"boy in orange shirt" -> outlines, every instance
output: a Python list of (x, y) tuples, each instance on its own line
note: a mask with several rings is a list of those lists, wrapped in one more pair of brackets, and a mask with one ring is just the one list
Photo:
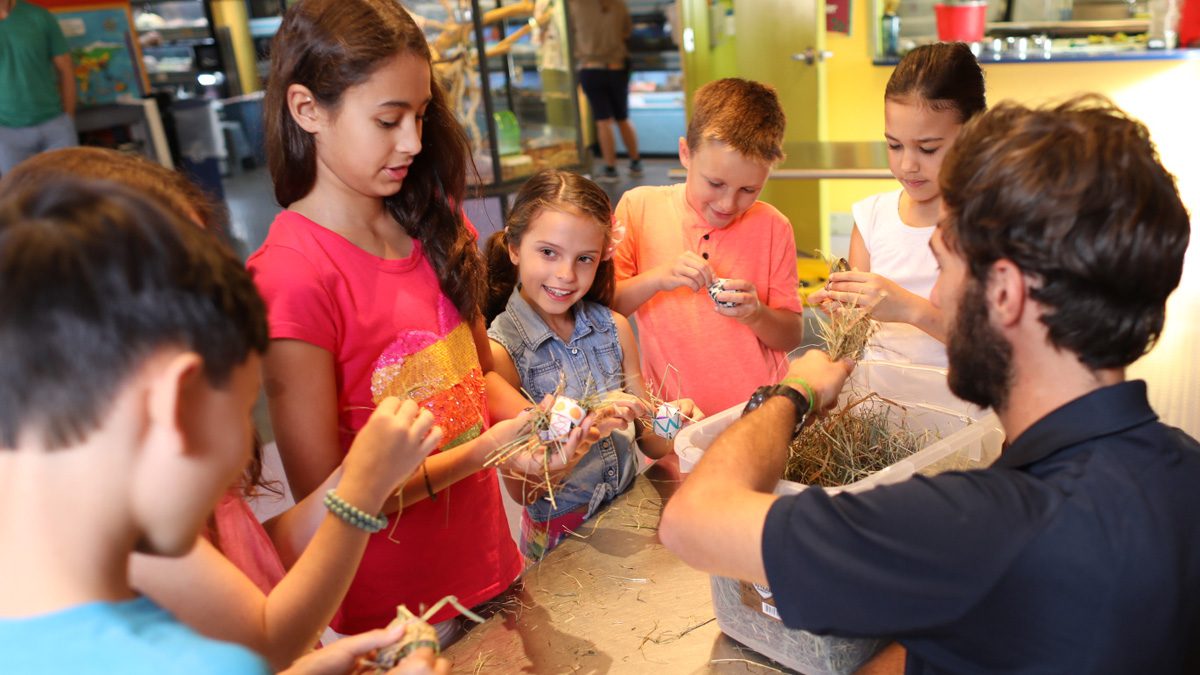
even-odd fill
[[(679, 159), (688, 172), (685, 184), (637, 188), (624, 194), (616, 209), (616, 218), (628, 231), (614, 254), (618, 284), (614, 310), (636, 318), (647, 391), (661, 391), (664, 397), (690, 396), (705, 413), (715, 413), (747, 400), (757, 386), (780, 379), (786, 370), (786, 353), (800, 344), (803, 336), (792, 225), (775, 207), (757, 200), (773, 165), (782, 159), (785, 117), (772, 87), (731, 77), (710, 83), (697, 90), (686, 139), (679, 140)], [(709, 286), (721, 278), (725, 290), (710, 297)]]

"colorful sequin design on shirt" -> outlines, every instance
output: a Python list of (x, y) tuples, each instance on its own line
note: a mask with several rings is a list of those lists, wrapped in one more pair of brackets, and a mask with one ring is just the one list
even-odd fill
[(433, 413), (436, 424), (442, 427), (447, 441), (440, 447), (445, 450), (475, 438), (482, 432), (484, 416), (484, 382), (472, 333), (468, 324), (461, 322), (442, 338), (430, 331), (404, 331), (387, 347), (375, 364), (371, 380), (372, 397), (375, 405), (388, 396), (410, 398)]

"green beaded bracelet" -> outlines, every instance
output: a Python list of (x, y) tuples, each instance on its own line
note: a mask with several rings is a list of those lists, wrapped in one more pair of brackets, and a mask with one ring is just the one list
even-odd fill
[(326, 492), (323, 502), (324, 506), (335, 516), (352, 526), (372, 534), (383, 530), (388, 524), (387, 516), (373, 516), (351, 505), (341, 498), (332, 489)]

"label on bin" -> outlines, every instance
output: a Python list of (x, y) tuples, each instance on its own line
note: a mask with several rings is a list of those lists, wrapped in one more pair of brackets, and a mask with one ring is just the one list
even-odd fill
[(773, 594), (768, 587), (762, 585), (743, 582), (739, 582), (741, 602), (751, 609), (777, 620), (781, 620), (773, 599)]

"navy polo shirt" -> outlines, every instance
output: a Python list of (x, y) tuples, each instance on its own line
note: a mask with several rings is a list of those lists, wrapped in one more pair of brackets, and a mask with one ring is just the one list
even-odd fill
[(778, 499), (766, 516), (762, 558), (783, 622), (790, 627), (849, 636), (889, 636), (908, 648), (907, 673), (1200, 673), (1200, 444), (1179, 430), (1160, 423), (1149, 406), (1144, 382), (1134, 381), (1098, 389), (1048, 414), (1010, 444), (992, 468), (914, 479), (856, 494), (830, 495), (816, 488)]

